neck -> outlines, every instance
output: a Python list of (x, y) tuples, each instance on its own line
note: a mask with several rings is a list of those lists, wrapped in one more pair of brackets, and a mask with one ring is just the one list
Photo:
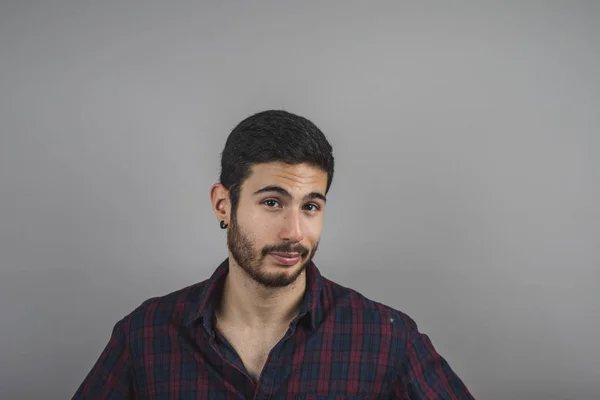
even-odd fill
[(250, 328), (262, 329), (268, 327), (273, 327), (287, 326), (298, 315), (306, 287), (306, 273), (301, 274), (296, 281), (285, 287), (272, 288), (263, 286), (255, 281), (230, 257), (229, 266), (229, 271), (225, 279), (222, 297), (218, 313), (218, 317), (226, 321), (234, 321), (238, 325)]

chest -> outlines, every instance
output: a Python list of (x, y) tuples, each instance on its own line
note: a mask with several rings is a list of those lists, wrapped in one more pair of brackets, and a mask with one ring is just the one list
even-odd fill
[[(132, 367), (140, 398), (170, 399), (175, 398), (212, 398), (216, 399), (239, 398), (288, 398), (292, 399), (315, 398), (310, 396), (333, 396), (318, 398), (387, 399), (391, 391), (391, 383), (397, 379), (396, 354), (404, 347), (403, 343), (391, 341), (389, 335), (370, 329), (355, 330), (324, 325), (312, 330), (306, 327), (299, 327), (290, 331), (282, 329), (277, 332), (258, 331), (254, 332), (217, 324), (218, 337), (211, 339), (203, 328), (185, 330), (165, 329), (150, 337), (143, 336), (143, 331), (137, 333), (139, 339), (132, 349)], [(219, 337), (226, 339), (226, 344)]]
[(218, 325), (218, 330), (234, 349), (240, 358), (251, 378), (257, 382), (266, 363), (271, 351), (283, 337), (287, 331), (287, 327), (281, 327), (270, 329), (260, 329), (254, 330), (237, 328), (233, 326), (222, 325)]

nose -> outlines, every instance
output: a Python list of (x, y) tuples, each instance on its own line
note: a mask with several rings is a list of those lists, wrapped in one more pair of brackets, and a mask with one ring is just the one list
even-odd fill
[(300, 213), (295, 211), (289, 211), (284, 215), (282, 227), (279, 234), (280, 239), (290, 241), (295, 243), (302, 241), (304, 237)]

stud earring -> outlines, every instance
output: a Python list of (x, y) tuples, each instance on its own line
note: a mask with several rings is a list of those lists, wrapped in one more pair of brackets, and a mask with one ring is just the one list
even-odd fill
[(221, 222), (220, 220), (220, 225), (221, 229), (226, 229), (228, 225), (222, 220)]

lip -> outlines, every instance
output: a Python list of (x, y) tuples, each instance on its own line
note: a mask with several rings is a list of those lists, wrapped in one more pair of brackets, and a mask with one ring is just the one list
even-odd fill
[(301, 259), (301, 255), (297, 253), (269, 253), (269, 257), (270, 256), (279, 264), (287, 266), (291, 266), (297, 264)]

